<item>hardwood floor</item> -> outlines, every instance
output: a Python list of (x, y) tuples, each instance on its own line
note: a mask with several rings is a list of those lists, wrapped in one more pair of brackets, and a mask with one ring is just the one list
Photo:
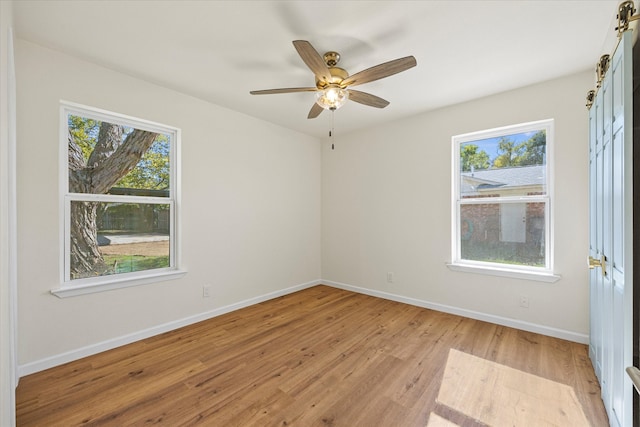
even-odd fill
[[(159, 424), (171, 426), (195, 425), (216, 426), (488, 426), (496, 419), (507, 420), (513, 425), (566, 425), (570, 404), (595, 427), (608, 425), (597, 382), (588, 355), (588, 346), (324, 286), (318, 286), (22, 378), (17, 391), (17, 426), (132, 425)], [(550, 415), (551, 420), (535, 418), (534, 409), (548, 408), (547, 396), (561, 408)], [(517, 392), (530, 397), (513, 399), (513, 405), (504, 402)], [(521, 375), (502, 385), (496, 384), (512, 375)], [(456, 390), (463, 393), (471, 398), (456, 399)], [(481, 368), (492, 370), (493, 374), (479, 374)], [(549, 386), (562, 388), (564, 394), (558, 394)], [(465, 375), (464, 369), (473, 369), (474, 375)], [(458, 381), (475, 376), (477, 381)], [(508, 418), (516, 411), (520, 418)]]

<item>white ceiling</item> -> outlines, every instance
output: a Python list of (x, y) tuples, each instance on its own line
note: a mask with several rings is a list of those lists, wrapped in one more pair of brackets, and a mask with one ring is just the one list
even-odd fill
[(352, 74), (377, 64), (408, 55), (416, 56), (418, 66), (392, 77), (361, 85), (358, 89), (387, 99), (391, 104), (382, 110), (351, 102), (335, 113), (335, 129), (342, 133), (523, 86), (594, 68), (599, 57), (613, 48), (615, 16), (619, 0), (589, 1), (199, 1), (36, 1), (20, 0), (14, 2), (15, 31), (18, 37), (83, 58), (104, 66), (306, 134), (325, 137), (331, 125), (331, 113), (325, 112), (312, 121), (305, 118), (314, 100), (314, 93), (301, 93), (251, 96), (249, 90), (314, 86), (314, 76), (297, 54), (291, 42), (297, 39), (309, 40), (320, 54), (333, 49), (341, 54), (340, 66)]

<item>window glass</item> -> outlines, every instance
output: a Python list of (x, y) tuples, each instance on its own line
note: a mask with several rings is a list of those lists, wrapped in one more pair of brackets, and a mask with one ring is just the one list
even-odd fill
[(533, 203), (511, 203), (469, 204), (461, 206), (460, 223), (461, 243), (461, 258), (467, 260), (541, 267), (545, 267), (545, 202), (535, 202)]
[[(101, 193), (107, 182), (113, 184), (105, 191), (110, 194), (124, 194), (169, 197), (170, 179), (170, 157), (171, 135), (152, 132), (104, 121), (68, 114), (69, 142), (69, 191), (73, 193)], [(87, 169), (97, 168), (105, 168), (103, 175), (92, 171), (92, 181), (88, 181)], [(116, 164), (114, 155), (118, 149), (122, 152)], [(92, 182), (97, 175), (105, 184)], [(137, 151), (143, 151), (141, 157)], [(112, 183), (117, 177), (117, 181)]]
[(525, 132), (461, 143), (459, 148), (460, 160), (460, 196), (464, 198), (475, 197), (500, 197), (529, 195), (533, 192), (540, 194), (546, 194), (546, 129), (535, 131)]
[[(70, 261), (71, 279), (75, 279), (114, 274), (127, 273), (153, 269), (170, 267), (170, 204), (115, 203), (71, 201), (71, 240)], [(87, 241), (93, 239), (93, 232), (90, 239), (81, 240), (74, 237), (85, 231), (87, 225), (83, 224), (85, 212), (95, 212), (96, 221), (95, 242), (89, 245)], [(88, 250), (96, 260), (91, 269), (82, 268), (88, 256), (78, 256)], [(84, 244), (86, 249), (81, 248), (80, 243)], [(80, 228), (74, 231), (74, 227)]]

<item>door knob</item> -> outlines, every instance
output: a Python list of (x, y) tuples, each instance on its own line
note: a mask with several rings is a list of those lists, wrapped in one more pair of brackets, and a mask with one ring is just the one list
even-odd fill
[(605, 276), (606, 274), (606, 257), (602, 254), (599, 260), (590, 256), (588, 258), (588, 266), (591, 270), (597, 267), (601, 267), (602, 271), (602, 275)]

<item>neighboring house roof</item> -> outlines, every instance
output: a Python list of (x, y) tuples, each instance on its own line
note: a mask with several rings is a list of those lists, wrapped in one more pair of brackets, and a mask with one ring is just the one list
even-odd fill
[(500, 168), (483, 170), (479, 170), (461, 173), (461, 193), (464, 194), (476, 193), (494, 189), (509, 189), (526, 186), (543, 186), (546, 184), (545, 169), (545, 165), (536, 165), (534, 166), (529, 166), (506, 168)]

